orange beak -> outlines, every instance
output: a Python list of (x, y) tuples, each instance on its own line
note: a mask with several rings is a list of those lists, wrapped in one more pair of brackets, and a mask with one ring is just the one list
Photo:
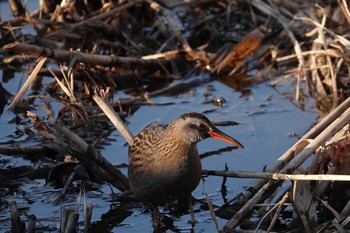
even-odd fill
[(226, 134), (215, 128), (208, 132), (211, 138), (213, 138), (224, 141), (235, 146), (239, 148), (244, 148), (244, 146), (239, 142)]

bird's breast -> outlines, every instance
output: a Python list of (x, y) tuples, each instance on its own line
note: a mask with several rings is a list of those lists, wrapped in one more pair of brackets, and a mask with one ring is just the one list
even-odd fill
[(153, 144), (153, 149), (148, 151), (150, 153), (135, 155), (139, 159), (130, 160), (129, 169), (129, 175), (130, 183), (134, 193), (139, 199), (143, 199), (147, 201), (157, 200), (158, 198), (164, 199), (164, 197), (173, 196), (177, 197), (182, 196), (188, 196), (197, 186), (201, 177), (201, 164), (197, 148), (196, 146), (184, 146), (179, 143), (175, 143), (170, 147), (158, 147)]

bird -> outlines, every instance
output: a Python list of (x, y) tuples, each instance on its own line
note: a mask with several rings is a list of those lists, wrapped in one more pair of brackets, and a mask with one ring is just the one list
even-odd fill
[(202, 114), (193, 112), (181, 115), (168, 125), (156, 123), (152, 123), (144, 128), (135, 138), (128, 151), (129, 158), (128, 173), (130, 187), (135, 198), (141, 201), (150, 203), (153, 210), (153, 223), (155, 227), (159, 227), (160, 221), (159, 203), (171, 197), (186, 199), (190, 211), (192, 227), (195, 223), (192, 199), (192, 192), (199, 184), (201, 177), (202, 167), (197, 147), (197, 143), (208, 138), (213, 138), (224, 141), (233, 145), (238, 148), (243, 148), (242, 144), (233, 138), (216, 128), (212, 122)]

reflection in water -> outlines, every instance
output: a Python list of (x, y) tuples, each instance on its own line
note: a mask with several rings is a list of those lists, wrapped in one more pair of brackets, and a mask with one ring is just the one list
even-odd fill
[(120, 201), (122, 202), (115, 203), (111, 205), (110, 204), (110, 209), (105, 213), (101, 215), (100, 220), (96, 221), (91, 224), (91, 232), (110, 232), (115, 228), (123, 223), (123, 221), (133, 213), (134, 212), (130, 211), (132, 204), (126, 201)]

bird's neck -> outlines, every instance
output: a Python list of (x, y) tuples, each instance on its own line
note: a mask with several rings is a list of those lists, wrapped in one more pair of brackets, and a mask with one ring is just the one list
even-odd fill
[(191, 147), (192, 143), (193, 144), (188, 138), (188, 137), (181, 128), (176, 128), (169, 126), (165, 131), (162, 138), (163, 140), (167, 140), (167, 143), (172, 144), (177, 144), (182, 146), (183, 147)]
[(183, 132), (177, 132), (176, 130), (172, 129), (170, 130), (165, 130), (165, 131), (160, 140), (161, 140), (160, 145), (167, 145), (169, 150), (178, 151), (182, 151), (181, 155), (187, 154), (195, 148), (196, 152), (197, 150), (197, 144), (198, 143), (189, 141), (187, 137), (183, 135)]

